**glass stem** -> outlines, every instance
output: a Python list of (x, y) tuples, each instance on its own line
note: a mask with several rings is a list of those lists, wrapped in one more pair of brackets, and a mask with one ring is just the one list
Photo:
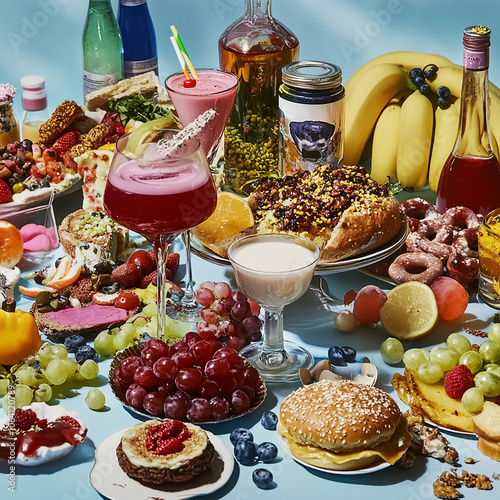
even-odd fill
[(171, 239), (160, 235), (159, 239), (154, 242), (153, 246), (155, 251), (157, 266), (157, 337), (164, 339), (165, 337), (166, 311), (166, 264), (171, 244)]
[(183, 298), (183, 302), (187, 304), (191, 304), (195, 302), (194, 297), (195, 297), (194, 288), (194, 283), (192, 277), (191, 251), (191, 246), (190, 231), (185, 231), (186, 266), (185, 289)]
[(289, 358), (284, 348), (283, 325), (283, 308), (276, 310), (265, 310), (263, 330), (263, 337), (262, 352), (259, 359), (268, 366), (280, 366)]

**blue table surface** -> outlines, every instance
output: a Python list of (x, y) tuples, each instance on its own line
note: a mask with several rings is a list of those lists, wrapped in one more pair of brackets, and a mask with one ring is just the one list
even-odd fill
[[(298, 383), (267, 383), (267, 398), (256, 411), (229, 422), (206, 425), (206, 429), (220, 437), (231, 451), (229, 433), (236, 427), (246, 427), (252, 431), (256, 442), (271, 441), (279, 446), (279, 457), (274, 463), (264, 465), (274, 476), (275, 488), (261, 491), (252, 482), (251, 475), (256, 466), (244, 466), (235, 462), (234, 471), (228, 482), (218, 490), (203, 497), (208, 500), (224, 498), (239, 500), (263, 498), (270, 499), (302, 499), (313, 493), (317, 498), (363, 498), (380, 499), (405, 497), (409, 500), (435, 498), (431, 486), (441, 472), (452, 470), (450, 465), (436, 459), (419, 456), (411, 469), (392, 467), (370, 474), (356, 475), (345, 475), (314, 471), (295, 462), (279, 445), (274, 431), (264, 430), (259, 421), (262, 411), (272, 410), (279, 414), (279, 405), (289, 393), (299, 387)], [(136, 424), (141, 418), (125, 408), (114, 396), (107, 382), (110, 360), (104, 360), (99, 363), (100, 375), (95, 383), (106, 395), (106, 407), (101, 411), (92, 411), (85, 405), (86, 385), (58, 403), (66, 408), (78, 412), (88, 429), (87, 439), (62, 460), (37, 467), (16, 466), (14, 491), (9, 490), (7, 462), (0, 463), (0, 498), (34, 499), (91, 500), (103, 498), (90, 482), (89, 475), (94, 464), (94, 452), (106, 438), (117, 431)], [(389, 393), (399, 402), (390, 382), (394, 373), (403, 371), (402, 364), (395, 366), (385, 365), (379, 353), (379, 347), (387, 336), (382, 327), (360, 327), (353, 333), (341, 333), (333, 326), (333, 313), (325, 308), (315, 293), (311, 290), (297, 302), (285, 308), (285, 337), (303, 343), (318, 360), (327, 357), (327, 349), (333, 345), (351, 345), (357, 349), (359, 357), (367, 356), (378, 367), (379, 377), (376, 385)], [(450, 333), (474, 329), (488, 330), (496, 311), (478, 302), (473, 294), (465, 315), (460, 321), (448, 323), (442, 322), (428, 337), (405, 344), (405, 349), (412, 347), (430, 347), (443, 344)], [(492, 476), (500, 473), (500, 463), (483, 456), (477, 449), (475, 437), (444, 432), (445, 436), (458, 451), (460, 458), (458, 469)], [(358, 271), (351, 271), (324, 276), (330, 295), (341, 298), (348, 289), (358, 290), (366, 284), (375, 284), (388, 291), (391, 285)], [(205, 280), (227, 281), (236, 289), (234, 275), (229, 267), (216, 266), (193, 256), (193, 272), (198, 284)], [(74, 193), (58, 200), (56, 210), (58, 220), (81, 205), (81, 193)], [(462, 486), (461, 493), (465, 499), (497, 498), (500, 482), (493, 480), (493, 491), (482, 491)], [(176, 242), (175, 247), (181, 254), (181, 267), (177, 277), (182, 280), (184, 256), (182, 243)], [(17, 296), (19, 307), (27, 311), (33, 300)], [(473, 465), (467, 465), (462, 461), (466, 457), (471, 457), (479, 461)], [(468, 335), (471, 341), (476, 343), (482, 339)], [(21, 264), (23, 273), (33, 270)]]

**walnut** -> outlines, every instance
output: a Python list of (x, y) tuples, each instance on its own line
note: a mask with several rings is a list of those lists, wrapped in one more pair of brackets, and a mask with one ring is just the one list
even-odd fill
[(458, 490), (455, 487), (447, 485), (439, 480), (436, 480), (433, 484), (433, 492), (436, 497), (442, 499), (455, 499), (459, 498), (460, 494)]
[(462, 471), (462, 475), (461, 478), (463, 483), (466, 487), (471, 488), (475, 487), (482, 490), (488, 490), (492, 489), (491, 480), (486, 476), (482, 474), (476, 474), (470, 473), (466, 471)]
[(464, 463), (467, 464), (475, 464), (479, 461), (471, 457), (465, 457), (464, 459)]
[(413, 466), (416, 458), (416, 454), (410, 449), (408, 449), (396, 463), (395, 465), (401, 468), (405, 469), (409, 468)]
[(449, 486), (460, 486), (461, 482), (460, 476), (459, 478), (454, 471), (452, 472), (445, 471), (440, 475), (439, 480), (440, 481)]

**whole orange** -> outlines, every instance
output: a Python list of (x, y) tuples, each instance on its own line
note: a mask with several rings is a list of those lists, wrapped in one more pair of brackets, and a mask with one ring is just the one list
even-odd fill
[(0, 265), (9, 268), (13, 268), (21, 260), (23, 252), (23, 240), (20, 231), (11, 223), (0, 219)]

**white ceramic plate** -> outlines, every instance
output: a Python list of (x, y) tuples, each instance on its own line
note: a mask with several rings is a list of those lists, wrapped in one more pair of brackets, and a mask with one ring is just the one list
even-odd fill
[[(389, 256), (401, 247), (405, 242), (409, 231), (408, 222), (406, 217), (401, 211), (401, 228), (397, 235), (387, 243), (371, 251), (357, 255), (332, 263), (321, 263), (316, 266), (315, 274), (327, 274), (355, 270), (375, 263)], [(226, 266), (231, 266), (228, 259), (220, 256), (206, 247), (193, 235), (191, 235), (191, 249), (194, 254), (214, 264)]]
[(113, 500), (141, 500), (145, 499), (166, 500), (184, 500), (195, 496), (208, 494), (215, 491), (224, 485), (230, 478), (234, 468), (234, 459), (231, 453), (220, 438), (207, 431), (206, 432), (218, 455), (212, 464), (211, 468), (192, 480), (185, 483), (166, 483), (162, 485), (146, 485), (129, 477), (119, 466), (116, 455), (116, 449), (126, 428), (113, 434), (104, 440), (96, 450), (94, 466), (90, 474), (90, 482), (99, 493)]
[(287, 442), (278, 431), (277, 434), (278, 442), (287, 453), (292, 458), (298, 463), (308, 468), (327, 473), (337, 475), (359, 475), (373, 473), (391, 466), (391, 464), (387, 462), (383, 461), (377, 462), (372, 465), (368, 467), (355, 470), (335, 470), (323, 468), (315, 466), (303, 461), (292, 453)]

